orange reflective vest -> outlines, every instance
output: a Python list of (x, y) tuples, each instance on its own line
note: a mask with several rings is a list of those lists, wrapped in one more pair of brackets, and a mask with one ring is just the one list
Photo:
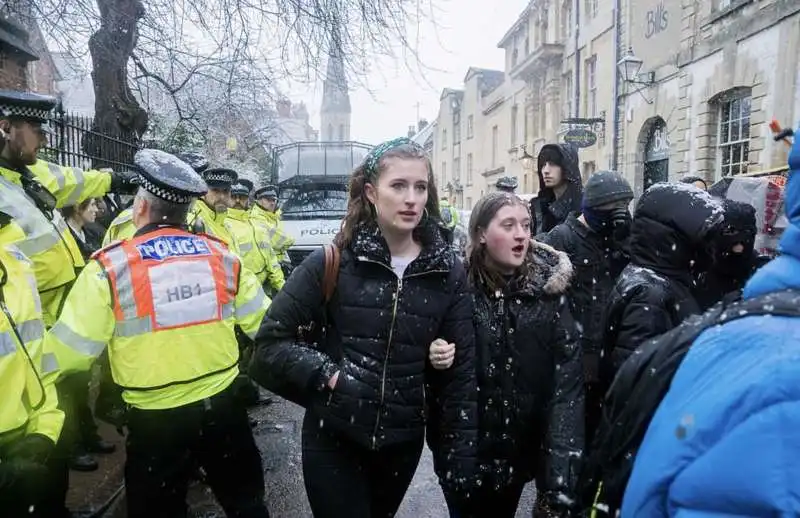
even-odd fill
[(175, 228), (167, 228), (145, 234), (100, 250), (94, 257), (103, 267), (110, 281), (115, 319), (114, 336), (108, 349), (115, 381), (128, 390), (158, 389), (177, 383), (186, 383), (216, 375), (230, 375), (230, 370), (238, 368), (239, 352), (234, 330), (235, 320), (234, 303), (238, 287), (240, 262), (221, 242), (209, 236), (192, 234)]

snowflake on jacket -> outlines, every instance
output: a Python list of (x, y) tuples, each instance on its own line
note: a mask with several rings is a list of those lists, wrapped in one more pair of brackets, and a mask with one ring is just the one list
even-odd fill
[[(364, 447), (373, 449), (419, 439), (426, 431), (426, 384), (432, 388), (442, 420), (440, 440), (442, 458), (440, 475), (445, 483), (462, 484), (474, 473), (476, 424), (475, 381), (471, 368), (474, 363), (474, 336), (471, 325), (472, 315), (463, 265), (456, 258), (441, 229), (432, 222), (418, 232), (423, 247), (419, 256), (408, 266), (401, 281), (392, 270), (388, 245), (375, 225), (363, 225), (356, 229), (352, 245), (342, 251), (336, 291), (326, 310), (328, 329), (325, 339), (314, 346), (298, 341), (298, 327), (322, 320), (324, 256), (322, 249), (311, 254), (294, 272), (274, 299), (257, 338), (257, 350), (250, 373), (265, 386), (287, 387), (309, 395), (308, 411), (318, 416), (321, 424)], [(440, 337), (458, 345), (454, 366), (446, 371), (433, 372), (427, 360), (430, 342)], [(327, 390), (324, 384), (337, 371), (341, 371), (334, 391)]]
[(573, 494), (578, 465), (583, 448), (584, 414), (584, 391), (581, 353), (577, 328), (571, 316), (566, 294), (574, 270), (567, 255), (545, 244), (532, 241), (528, 254), (528, 264), (532, 265), (526, 276), (511, 279), (504, 290), (493, 293), (479, 287), (474, 288), (477, 367), (479, 430), (479, 462), (484, 482), (499, 488), (515, 481), (528, 481), (541, 474), (545, 476), (536, 484), (544, 492)]

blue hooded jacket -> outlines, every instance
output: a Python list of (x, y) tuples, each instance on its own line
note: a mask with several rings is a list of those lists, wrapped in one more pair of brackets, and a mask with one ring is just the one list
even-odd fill
[[(638, 453), (623, 501), (622, 518), (800, 517), (800, 318), (777, 316), (748, 316), (708, 330), (698, 337), (676, 373), (669, 391), (656, 412)], [(756, 272), (743, 290), (746, 299), (791, 288), (800, 290), (800, 129), (789, 157), (790, 176), (785, 189), (785, 208), (790, 224), (782, 236), (779, 248), (781, 255)]]

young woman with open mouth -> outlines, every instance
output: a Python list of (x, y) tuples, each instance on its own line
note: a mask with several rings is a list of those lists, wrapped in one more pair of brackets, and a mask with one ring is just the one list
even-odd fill
[(468, 275), (474, 299), (474, 324), (476, 335), (475, 375), (478, 381), (478, 439), (479, 485), (465, 498), (446, 494), (451, 518), (514, 518), (525, 484), (535, 478), (540, 498), (534, 516), (557, 516), (572, 500), (577, 469), (583, 447), (583, 394), (582, 362), (576, 327), (569, 312), (565, 294), (572, 274), (572, 267), (566, 254), (530, 239), (530, 214), (526, 204), (512, 193), (494, 192), (479, 200), (472, 212), (469, 224)]

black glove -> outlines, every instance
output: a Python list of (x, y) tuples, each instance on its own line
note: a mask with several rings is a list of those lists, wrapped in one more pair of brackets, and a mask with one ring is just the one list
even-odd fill
[[(31, 506), (35, 506), (42, 498), (43, 481), (48, 480), (48, 468), (42, 464), (23, 459), (3, 459), (0, 463), (0, 495), (13, 495), (13, 508), (3, 508), (3, 516), (27, 516)], [(3, 502), (8, 502), (10, 498), (3, 498)]]
[(111, 185), (110, 192), (117, 194), (135, 194), (139, 186), (139, 174), (134, 171), (115, 171), (111, 173)]
[(49, 438), (43, 435), (34, 433), (27, 435), (15, 442), (8, 448), (7, 453), (8, 457), (12, 460), (25, 460), (40, 464), (44, 464), (52, 453), (55, 447), (55, 443)]
[(98, 398), (96, 402), (95, 417), (115, 427), (116, 431), (122, 436), (125, 435), (123, 429), (127, 424), (128, 410), (128, 405), (122, 400), (121, 396), (118, 398), (110, 396), (108, 397)]

